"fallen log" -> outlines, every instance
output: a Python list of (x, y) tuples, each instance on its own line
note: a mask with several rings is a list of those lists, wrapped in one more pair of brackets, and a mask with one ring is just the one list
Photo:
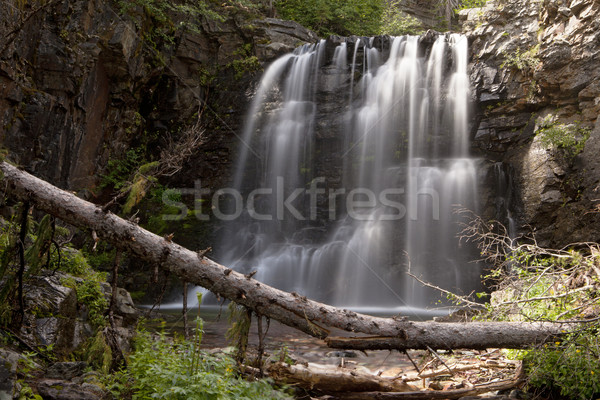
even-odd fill
[(332, 400), (424, 400), (433, 400), (437, 399), (444, 400), (458, 399), (469, 396), (474, 396), (495, 391), (506, 390), (514, 388), (520, 385), (525, 381), (521, 378), (515, 378), (517, 379), (492, 382), (486, 384), (476, 385), (472, 388), (456, 389), (435, 391), (431, 390), (427, 390), (407, 392), (361, 392), (345, 393), (338, 395), (335, 394), (329, 398)]
[[(407, 337), (365, 336), (339, 337), (329, 336), (325, 340), (328, 347), (341, 349), (356, 350), (364, 350), (425, 349), (429, 346), (434, 349), (444, 349), (450, 346), (454, 349), (461, 348), (468, 348), (478, 350), (484, 350), (488, 348), (527, 348), (534, 344), (543, 343), (560, 334), (559, 324), (551, 324), (554, 328), (547, 323), (540, 322), (518, 323), (496, 322), (473, 322), (465, 323), (421, 322), (413, 325), (422, 328), (418, 331), (406, 330), (407, 334), (411, 333), (415, 336)], [(484, 336), (488, 339), (481, 340)], [(490, 346), (493, 341), (494, 345)]]
[(548, 323), (489, 323), (485, 322), (457, 323), (415, 322), (400, 318), (383, 318), (370, 316), (316, 302), (295, 293), (288, 293), (269, 286), (217, 263), (166, 238), (160, 237), (89, 202), (85, 201), (66, 191), (57, 188), (3, 161), (0, 165), (2, 181), (6, 194), (22, 201), (27, 201), (38, 209), (54, 216), (74, 226), (96, 232), (99, 238), (110, 242), (117, 247), (151, 263), (159, 265), (178, 276), (181, 280), (201, 286), (223, 297), (254, 310), (257, 314), (277, 320), (312, 336), (323, 339), (328, 337), (332, 328), (375, 336), (369, 339), (361, 338), (344, 339), (332, 338), (328, 341), (329, 346), (359, 349), (441, 349), (464, 348), (520, 348), (555, 340), (564, 333), (560, 324)]
[(373, 391), (380, 392), (405, 392), (418, 390), (418, 387), (409, 384), (398, 378), (383, 377), (350, 369), (327, 366), (327, 367), (310, 364), (306, 365), (299, 364), (291, 365), (280, 362), (269, 365), (267, 372), (270, 377), (277, 381), (311, 390), (315, 389), (326, 393), (339, 392)]
[(408, 392), (369, 392), (363, 391), (351, 393), (345, 393), (339, 397), (334, 393), (330, 400), (421, 400), (442, 399), (447, 400), (454, 399), (458, 399), (469, 396), (474, 396), (495, 391), (508, 390), (522, 385), (525, 381), (524, 371), (521, 364), (517, 369), (512, 379), (491, 381), (487, 383), (472, 385), (465, 388), (434, 391), (436, 390), (427, 390)]

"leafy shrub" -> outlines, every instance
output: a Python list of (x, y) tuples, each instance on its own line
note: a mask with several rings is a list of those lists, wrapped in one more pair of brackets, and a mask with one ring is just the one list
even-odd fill
[(88, 311), (88, 318), (93, 328), (98, 328), (106, 325), (106, 319), (104, 314), (108, 307), (108, 302), (101, 287), (100, 282), (95, 275), (82, 280), (76, 280), (72, 278), (65, 278), (62, 283), (66, 286), (75, 289), (78, 303), (85, 305)]
[[(134, 15), (139, 8), (151, 19), (151, 23), (147, 26), (141, 27), (144, 39), (153, 49), (157, 49), (162, 45), (170, 46), (174, 44), (175, 40), (175, 33), (178, 28), (185, 28), (195, 32), (200, 31), (200, 21), (204, 18), (216, 21), (223, 21), (224, 19), (221, 15), (209, 7), (206, 1), (202, 0), (187, 0), (180, 2), (172, 2), (164, 0), (120, 0), (118, 4), (122, 15), (129, 15), (135, 23), (139, 25), (139, 19)], [(172, 18), (174, 14), (181, 14), (186, 18), (182, 18), (180, 23), (176, 26), (175, 22)]]
[(262, 65), (261, 65), (259, 60), (256, 56), (252, 55), (252, 44), (246, 44), (232, 54), (241, 58), (232, 61), (229, 65), (231, 67), (235, 70), (235, 78), (239, 80), (246, 73), (258, 71), (262, 69)]
[(327, 36), (331, 34), (348, 35), (374, 35), (380, 31), (381, 19), (384, 8), (384, 0), (275, 0), (274, 4), (280, 17), (296, 21), (304, 26), (313, 30), (321, 36)]
[(582, 400), (596, 398), (600, 395), (600, 340), (598, 336), (598, 327), (596, 326), (567, 336), (563, 341), (558, 341), (551, 345), (545, 345), (543, 349), (529, 351), (524, 354), (523, 359), (526, 371), (529, 376), (529, 386), (533, 388), (539, 388), (559, 394), (565, 398)]
[(111, 377), (107, 385), (117, 399), (129, 396), (133, 399), (160, 399), (171, 400), (206, 399), (223, 400), (228, 399), (267, 400), (286, 399), (291, 398), (283, 392), (274, 389), (268, 380), (249, 382), (239, 377), (236, 372), (236, 362), (226, 354), (211, 355), (200, 350), (199, 345), (201, 338), (201, 322), (197, 331), (197, 337), (195, 341), (173, 340), (166, 337), (164, 332), (155, 337), (144, 331), (138, 332), (135, 341), (135, 352), (129, 356), (127, 368)]
[(600, 396), (600, 324), (598, 317), (600, 306), (598, 265), (600, 265), (600, 245), (589, 243), (585, 245), (581, 243), (558, 250), (538, 247), (533, 237), (523, 237), (518, 241), (510, 238), (502, 225), (496, 221), (488, 222), (476, 216), (463, 232), (467, 237), (475, 241), (485, 259), (494, 269), (486, 277), (496, 291), (492, 293), (491, 300), (487, 305), (488, 312), (479, 317), (488, 320), (515, 321), (553, 321), (564, 324), (564, 331), (559, 340), (532, 349), (506, 351), (509, 357), (522, 359), (527, 373), (529, 390), (546, 398), (595, 399)]
[(51, 261), (51, 266), (69, 274), (83, 279), (65, 278), (62, 283), (66, 286), (75, 289), (78, 303), (85, 305), (88, 311), (88, 317), (91, 324), (94, 328), (102, 327), (107, 323), (104, 314), (108, 306), (108, 302), (101, 287), (101, 282), (106, 281), (106, 274), (95, 271), (90, 265), (82, 252), (78, 250), (68, 247), (61, 248), (60, 266), (58, 263), (58, 256), (54, 254)]

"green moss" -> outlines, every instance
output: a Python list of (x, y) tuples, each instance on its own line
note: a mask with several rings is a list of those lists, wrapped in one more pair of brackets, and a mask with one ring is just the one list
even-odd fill
[(94, 368), (101, 371), (105, 374), (109, 374), (112, 361), (112, 352), (110, 346), (106, 343), (104, 335), (102, 331), (98, 331), (94, 337), (89, 340), (87, 347), (84, 353), (84, 356), (88, 363)]
[(513, 54), (504, 53), (505, 61), (501, 64), (501, 68), (515, 68), (523, 72), (528, 72), (533, 70), (541, 62), (538, 55), (540, 47), (540, 44), (538, 44), (523, 52), (519, 47)]
[(566, 155), (568, 159), (572, 159), (584, 150), (585, 144), (591, 133), (591, 129), (583, 126), (578, 122), (567, 124), (561, 124), (556, 122), (556, 117), (551, 114), (538, 121), (538, 128), (537, 133), (543, 146), (561, 151)]

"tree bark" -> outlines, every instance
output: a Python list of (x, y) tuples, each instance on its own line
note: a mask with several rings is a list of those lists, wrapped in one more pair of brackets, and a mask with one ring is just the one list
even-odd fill
[(311, 390), (314, 389), (328, 393), (337, 392), (357, 392), (361, 391), (376, 392), (406, 392), (420, 390), (415, 386), (407, 383), (401, 379), (378, 376), (344, 368), (340, 368), (298, 364), (294, 365), (279, 362), (269, 366), (267, 369), (268, 375), (277, 381)]
[(519, 378), (512, 380), (493, 382), (487, 384), (477, 385), (473, 388), (458, 389), (439, 391), (426, 390), (407, 392), (363, 392), (345, 393), (337, 395), (334, 394), (332, 400), (425, 400), (432, 400), (436, 399), (443, 400), (459, 399), (465, 397), (478, 395), (495, 391), (506, 390), (514, 388), (522, 384), (524, 380)]
[(404, 319), (373, 317), (315, 302), (295, 293), (288, 293), (269, 286), (223, 266), (205, 257), (143, 229), (134, 223), (121, 218), (73, 195), (18, 169), (4, 161), (0, 166), (3, 176), (2, 182), (7, 194), (23, 201), (28, 201), (37, 208), (79, 228), (93, 230), (102, 238), (142, 259), (161, 266), (185, 281), (199, 285), (217, 294), (253, 310), (258, 314), (277, 320), (312, 336), (323, 339), (327, 338), (332, 328), (373, 336), (348, 339), (330, 338), (329, 345), (357, 349), (411, 349), (492, 348), (496, 347), (519, 348), (551, 341), (561, 335), (562, 325), (551, 323), (459, 323), (413, 322)]

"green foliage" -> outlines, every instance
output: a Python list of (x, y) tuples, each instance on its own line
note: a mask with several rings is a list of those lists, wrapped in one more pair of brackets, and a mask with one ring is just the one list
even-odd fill
[(251, 320), (251, 314), (246, 307), (237, 304), (231, 301), (228, 307), (229, 313), (228, 321), (230, 326), (226, 333), (226, 337), (231, 343), (237, 347), (237, 353), (236, 357), (237, 361), (242, 362), (245, 357), (248, 341), (248, 337)]
[(571, 124), (561, 124), (554, 122), (557, 120), (551, 113), (544, 118), (537, 121), (538, 125), (537, 134), (540, 138), (542, 145), (550, 148), (559, 149), (564, 152), (567, 157), (572, 159), (584, 150), (585, 144), (591, 133), (591, 129), (580, 126), (582, 125), (578, 122)]
[(40, 267), (44, 262), (44, 258), (50, 247), (53, 234), (53, 231), (51, 225), (52, 217), (46, 214), (38, 224), (34, 242), (25, 252), (25, 261), (29, 264), (30, 268), (28, 272), (30, 274), (36, 274)]
[(233, 54), (242, 58), (240, 58), (232, 61), (229, 65), (231, 67), (236, 71), (235, 76), (236, 79), (241, 79), (245, 73), (259, 71), (263, 68), (259, 60), (256, 56), (252, 54), (252, 44), (246, 44), (236, 51)]
[[(177, 3), (163, 0), (119, 0), (118, 4), (121, 15), (129, 16), (138, 26), (141, 29), (144, 40), (152, 49), (157, 50), (164, 46), (169, 47), (175, 43), (176, 32), (180, 29), (186, 29), (196, 32), (200, 32), (202, 18), (205, 18), (216, 21), (224, 21), (223, 17), (218, 13), (212, 10), (205, 0), (185, 0)], [(144, 26), (139, 26), (138, 10), (142, 10), (145, 15), (150, 18), (150, 23)], [(174, 15), (181, 15), (177, 19), (180, 23), (175, 23)], [(163, 65), (165, 60), (159, 59)], [(154, 56), (161, 57), (156, 52)]]
[[(598, 277), (593, 274), (594, 268), (599, 262), (597, 250), (592, 249), (589, 256), (575, 250), (551, 251), (532, 246), (519, 246), (506, 259), (513, 266), (510, 276), (499, 270), (494, 271), (494, 279), (502, 278), (500, 285), (501, 291), (495, 294), (495, 300), (488, 307), (494, 319), (504, 320), (555, 321), (574, 319), (586, 320), (586, 313), (600, 305), (600, 299), (596, 294), (595, 286), (598, 282)], [(559, 341), (529, 350), (513, 352), (513, 356), (523, 359), (529, 380), (528, 384), (531, 391), (550, 391), (570, 399), (583, 399), (596, 398), (600, 393), (600, 343), (598, 337), (599, 325), (597, 321), (584, 324), (577, 330), (563, 336)]]
[[(197, 340), (192, 342), (179, 339), (173, 340), (165, 336), (164, 332), (154, 337), (143, 331), (139, 331), (135, 340), (135, 352), (128, 357), (127, 369), (112, 376), (106, 384), (116, 398), (181, 400), (194, 399), (220, 400), (231, 399), (263, 400), (290, 399), (285, 393), (273, 389), (269, 380), (248, 382), (238, 376), (235, 361), (227, 354), (207, 354), (199, 349)], [(198, 323), (199, 334), (202, 324)]]
[(416, 18), (401, 11), (399, 7), (400, 3), (400, 0), (394, 0), (387, 5), (383, 13), (381, 26), (379, 32), (382, 35), (398, 36), (407, 35), (420, 35), (424, 30), (422, 23)]
[[(17, 367), (17, 374), (26, 378), (30, 378), (41, 372), (40, 367), (35, 361), (36, 352), (24, 352), (18, 360)], [(20, 388), (18, 400), (42, 400), (42, 397), (34, 393), (32, 389), (26, 381), (22, 378), (17, 380), (18, 384), (22, 387)]]
[(461, 10), (473, 8), (479, 8), (484, 7), (489, 0), (462, 0), (459, 5), (460, 6), (453, 11), (457, 12)]
[(116, 189), (123, 189), (129, 182), (130, 177), (137, 168), (145, 162), (144, 157), (144, 151), (141, 147), (129, 149), (124, 157), (120, 159), (112, 159), (108, 161), (108, 174), (103, 176), (102, 177), (101, 188), (109, 187), (113, 187)]
[(122, 210), (124, 214), (129, 214), (133, 208), (135, 206), (140, 203), (142, 199), (146, 196), (147, 190), (151, 183), (156, 181), (156, 178), (152, 177), (145, 176), (139, 173), (135, 174), (134, 181), (129, 188), (129, 193), (126, 201), (123, 206)]
[(583, 400), (597, 398), (600, 394), (600, 340), (598, 336), (598, 326), (586, 328), (578, 332), (568, 335), (562, 340), (556, 342), (552, 345), (546, 345), (541, 349), (526, 352), (522, 357), (524, 362), (526, 372), (529, 377), (529, 386), (560, 394), (563, 398)]
[(384, 0), (275, 0), (274, 4), (280, 16), (285, 19), (293, 20), (313, 30), (321, 36), (327, 36), (331, 34), (348, 35), (374, 35), (380, 31), (381, 19), (384, 8)]
[(116, 253), (116, 249), (110, 245), (103, 241), (97, 243), (97, 247), (94, 251), (88, 250), (89, 249), (84, 250), (84, 255), (88, 263), (94, 270), (99, 271), (108, 270), (106, 269), (112, 268), (114, 261)]
[(95, 336), (89, 339), (84, 356), (85, 360), (95, 369), (101, 371), (106, 375), (109, 373), (112, 361), (112, 351), (110, 347), (106, 342), (105, 336), (102, 330), (98, 330)]
[(181, 210), (174, 205), (166, 204), (165, 200), (169, 203), (173, 204), (182, 202), (182, 195), (180, 190), (167, 188), (157, 184), (150, 192), (149, 201), (149, 207), (152, 207), (153, 212), (149, 213), (150, 215), (146, 224), (142, 225), (153, 233), (160, 234), (166, 233), (167, 229), (169, 226), (164, 216), (171, 215), (173, 216), (181, 214)]
[(536, 394), (543, 394), (545, 398), (594, 399), (600, 395), (600, 349), (599, 342), (600, 278), (597, 271), (600, 264), (600, 245), (590, 243), (584, 244), (580, 243), (557, 250), (537, 246), (534, 237), (521, 237), (518, 241), (509, 237), (505, 228), (496, 221), (487, 222), (476, 215), (463, 232), (464, 237), (475, 242), (485, 260), (495, 267), (485, 278), (494, 290), (486, 307), (488, 312), (477, 317), (488, 320), (517, 321), (551, 321), (561, 323), (564, 330), (557, 340), (532, 349), (507, 352), (509, 356), (522, 358), (527, 372), (529, 389)]
[[(17, 275), (20, 268), (20, 264), (18, 260), (18, 250), (19, 236), (21, 225), (17, 217), (21, 212), (13, 214), (11, 220), (7, 221), (0, 219), (0, 282), (3, 282), (0, 286), (0, 326), (6, 326), (11, 323), (12, 318), (13, 306), (17, 304), (16, 294), (17, 290)], [(30, 239), (33, 225), (30, 220), (29, 216), (27, 226), (27, 235)], [(22, 203), (19, 208), (23, 207)]]
[(85, 305), (88, 311), (88, 317), (91, 325), (95, 328), (99, 328), (106, 325), (106, 319), (104, 314), (108, 307), (108, 302), (101, 287), (100, 282), (97, 276), (101, 274), (97, 274), (97, 275), (78, 280), (71, 278), (65, 278), (62, 283), (66, 286), (75, 289), (78, 303)]
[(28, 383), (22, 380), (17, 381), (21, 386), (21, 391), (20, 389), (18, 400), (43, 400), (43, 398), (39, 395), (34, 393), (33, 389), (29, 385)]
[[(62, 283), (66, 286), (75, 289), (77, 297), (79, 303), (85, 305), (88, 311), (88, 317), (92, 326), (98, 328), (106, 325), (106, 320), (104, 314), (108, 306), (108, 302), (101, 287), (101, 282), (106, 281), (106, 274), (95, 271), (89, 264), (85, 256), (81, 251), (68, 247), (61, 248), (61, 259), (59, 269), (60, 270), (81, 279), (77, 279), (69, 277), (64, 279)], [(56, 268), (56, 264), (58, 261), (58, 255), (52, 258), (51, 265)]]
[(513, 54), (504, 53), (505, 61), (501, 64), (501, 68), (515, 68), (521, 71), (526, 73), (535, 69), (540, 62), (539, 56), (538, 55), (540, 47), (540, 43), (523, 52), (519, 47)]

